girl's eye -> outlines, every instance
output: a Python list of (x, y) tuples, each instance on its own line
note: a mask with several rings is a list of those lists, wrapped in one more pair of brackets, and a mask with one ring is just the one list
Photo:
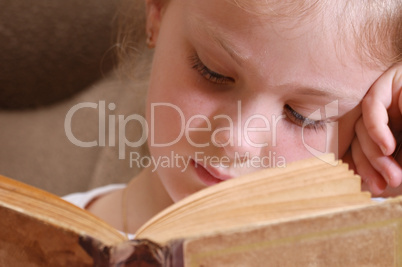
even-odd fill
[(196, 53), (195, 55), (191, 56), (190, 59), (193, 70), (194, 69), (198, 71), (200, 75), (210, 82), (218, 84), (224, 84), (233, 83), (235, 80), (233, 78), (225, 76), (209, 69), (209, 68), (204, 65)]
[(326, 127), (327, 121), (325, 120), (313, 120), (309, 118), (307, 118), (297, 112), (287, 104), (286, 104), (284, 108), (285, 114), (292, 122), (301, 127), (310, 129), (319, 130), (324, 130)]

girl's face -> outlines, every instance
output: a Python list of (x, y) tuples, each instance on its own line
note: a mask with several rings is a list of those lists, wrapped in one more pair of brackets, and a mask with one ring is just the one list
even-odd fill
[(155, 171), (174, 201), (217, 182), (262, 168), (284, 165), (294, 160), (316, 156), (321, 153), (332, 152), (341, 157), (345, 154), (354, 135), (354, 124), (360, 115), (359, 103), (371, 85), (382, 73), (363, 64), (361, 58), (355, 55), (355, 45), (348, 37), (337, 32), (334, 12), (307, 17), (300, 20), (270, 18), (266, 16), (259, 16), (244, 10), (227, 0), (172, 0), (164, 8), (162, 13), (158, 13), (156, 6), (149, 4), (148, 25), (152, 31), (156, 44), (147, 105), (147, 118), (149, 126), (149, 148), (154, 161), (160, 163)]

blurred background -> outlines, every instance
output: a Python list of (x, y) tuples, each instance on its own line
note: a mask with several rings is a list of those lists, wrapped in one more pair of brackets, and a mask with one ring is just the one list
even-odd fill
[[(116, 64), (114, 46), (116, 39), (116, 18), (119, 0), (38, 0), (34, 1), (18, 0), (0, 0), (0, 174), (41, 188), (59, 195), (80, 191), (104, 184), (126, 182), (139, 171), (130, 167), (128, 161), (118, 160), (115, 148), (96, 147), (88, 148), (77, 147), (66, 138), (64, 125), (66, 113), (76, 104), (84, 102), (98, 103), (103, 100), (107, 103), (118, 103), (115, 112), (121, 114), (137, 113), (142, 104), (133, 105), (133, 101), (143, 101), (142, 97), (137, 95), (129, 82), (124, 82), (117, 78), (113, 70)], [(72, 129), (76, 137), (84, 141), (98, 140), (99, 132), (99, 112), (95, 109), (83, 109), (73, 117)]]

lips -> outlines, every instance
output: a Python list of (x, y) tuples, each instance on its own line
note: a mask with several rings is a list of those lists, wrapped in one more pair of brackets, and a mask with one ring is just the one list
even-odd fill
[(205, 166), (201, 164), (196, 162), (193, 159), (192, 163), (195, 169), (196, 173), (199, 178), (205, 185), (210, 186), (224, 181), (232, 178), (232, 176), (220, 173), (216, 168), (208, 166)]

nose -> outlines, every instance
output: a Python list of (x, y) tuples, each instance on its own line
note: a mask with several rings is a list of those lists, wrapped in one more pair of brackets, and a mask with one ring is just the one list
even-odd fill
[[(269, 150), (272, 133), (270, 118), (266, 117), (269, 112), (258, 112), (259, 109), (255, 106), (246, 106), (239, 101), (235, 110), (226, 110), (228, 113), (215, 116), (215, 117), (211, 139), (213, 145), (221, 151), (219, 154), (223, 154), (233, 160), (249, 160), (254, 157), (260, 157)], [(265, 111), (268, 109), (265, 106)]]

